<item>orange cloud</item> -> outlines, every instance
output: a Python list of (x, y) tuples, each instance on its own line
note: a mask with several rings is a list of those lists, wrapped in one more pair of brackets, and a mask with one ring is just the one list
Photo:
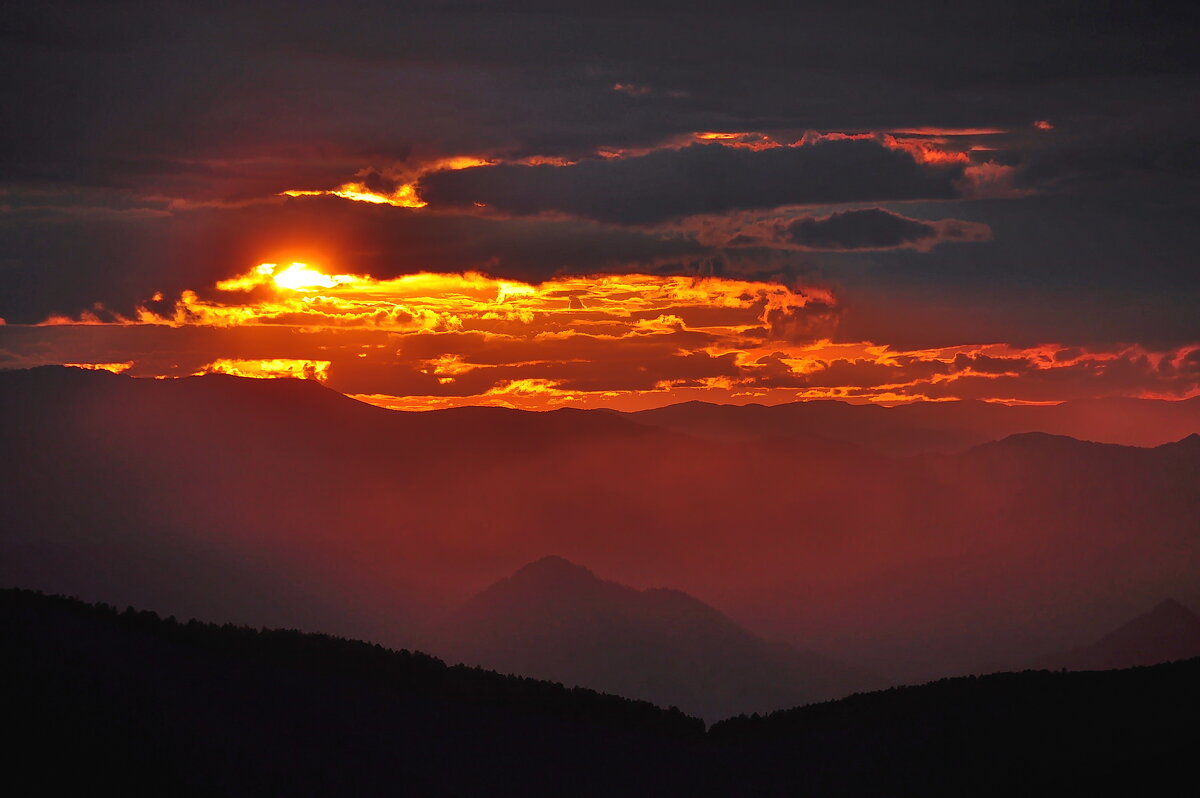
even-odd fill
[(728, 147), (758, 150), (777, 148), (785, 145), (764, 134), (756, 132), (696, 132), (691, 135), (692, 140), (703, 143), (719, 143)]
[(128, 361), (126, 362), (96, 363), (62, 363), (63, 366), (88, 370), (102, 370), (117, 374), (123, 373), (133, 367), (134, 361)]
[(273, 378), (284, 377), (325, 381), (329, 374), (330, 361), (278, 358), (262, 360), (219, 358), (203, 367), (194, 374), (227, 374), (240, 377), (259, 378)]
[(790, 146), (804, 146), (826, 141), (859, 140), (871, 140), (890, 149), (903, 151), (919, 163), (935, 166), (950, 166), (970, 163), (969, 146), (957, 144), (949, 147), (949, 137), (987, 135), (1006, 132), (990, 129), (948, 130), (933, 128), (915, 128), (889, 132), (809, 132)]
[(356, 180), (347, 182), (332, 189), (320, 190), (309, 190), (293, 189), (280, 192), (280, 196), (296, 197), (329, 195), (355, 201), (409, 208), (424, 208), (427, 204), (418, 195), (415, 184), (422, 176), (440, 171), (456, 170), (491, 164), (491, 160), (470, 156), (457, 156), (428, 162), (415, 169), (400, 167), (387, 176), (367, 167), (356, 174)]
[[(757, 151), (789, 147), (801, 147), (825, 141), (854, 140), (870, 140), (888, 148), (906, 152), (918, 163), (935, 166), (963, 165), (970, 162), (970, 151), (979, 147), (967, 144), (950, 144), (952, 139), (993, 135), (1008, 132), (1000, 129), (966, 129), (912, 128), (892, 131), (838, 132), (809, 132), (796, 141), (787, 141), (759, 131), (699, 131), (670, 137), (653, 145), (635, 148), (601, 147), (593, 154), (597, 157), (612, 160), (644, 156), (657, 150), (683, 148), (697, 143)], [(563, 167), (575, 165), (578, 161), (555, 155), (523, 155), (516, 157), (493, 155), (463, 155), (431, 160), (415, 164), (402, 163), (382, 170), (371, 167), (362, 168), (348, 181), (329, 189), (287, 189), (277, 195), (287, 197), (332, 196), (354, 201), (416, 209), (425, 208), (428, 204), (419, 194), (418, 185), (421, 178), (439, 172), (505, 164), (531, 166), (546, 165)], [(617, 83), (611, 89), (633, 96), (640, 96), (655, 91), (647, 87), (633, 84)], [(485, 208), (487, 204), (476, 202), (476, 207)]]
[(1136, 345), (1085, 348), (1051, 344), (1023, 348), (1000, 343), (899, 351), (883, 343), (837, 340), (841, 309), (833, 293), (818, 287), (734, 279), (635, 274), (561, 277), (538, 284), (497, 279), (480, 273), (410, 275), (388, 280), (327, 272), (304, 264), (262, 264), (205, 292), (186, 291), (170, 306), (142, 307), (134, 318), (121, 318), (98, 308), (74, 320), (56, 316), (39, 326), (8, 325), (3, 366), (69, 363), (151, 377), (209, 373), (314, 379), (375, 405), (408, 410), (484, 404), (531, 409), (578, 407), (644, 408), (688, 400), (769, 404), (810, 398), (883, 403), (972, 399), (1017, 403), (1041, 403), (1096, 396), (1188, 397), (1200, 394), (1200, 343), (1156, 351)]
[[(359, 275), (327, 275), (302, 263), (288, 265), (262, 264), (245, 274), (216, 283), (219, 297), (202, 298), (194, 291), (184, 291), (169, 315), (141, 307), (136, 320), (116, 318), (115, 322), (177, 326), (234, 326), (277, 325), (376, 329), (395, 332), (473, 330), (496, 334), (515, 329), (544, 336), (585, 329), (598, 335), (643, 335), (674, 328), (664, 310), (688, 315), (694, 328), (732, 336), (778, 323), (779, 318), (797, 315), (810, 306), (825, 318), (836, 303), (829, 291), (816, 288), (792, 288), (775, 283), (699, 277), (642, 275), (566, 276), (537, 285), (489, 277), (480, 273), (446, 274), (419, 273), (382, 281)], [(90, 312), (76, 321), (55, 316), (45, 324), (103, 324)]]

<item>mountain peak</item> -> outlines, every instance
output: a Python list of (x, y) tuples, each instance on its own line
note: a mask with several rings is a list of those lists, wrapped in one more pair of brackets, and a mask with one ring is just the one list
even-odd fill
[(1173, 598), (1168, 598), (1103, 637), (1092, 645), (1077, 648), (1049, 661), (1056, 667), (1084, 670), (1100, 670), (1138, 666), (1190, 658), (1200, 655), (1200, 616)]
[(509, 578), (513, 580), (561, 583), (566, 582), (593, 581), (599, 580), (592, 571), (585, 567), (574, 563), (559, 555), (547, 555), (520, 568)]
[(1200, 433), (1192, 433), (1176, 441), (1165, 444), (1158, 448), (1177, 450), (1187, 450), (1200, 449)]
[(1136, 653), (1141, 660), (1134, 664), (1149, 664), (1153, 661), (1165, 661), (1195, 655), (1195, 651), (1200, 645), (1200, 616), (1172, 598), (1167, 598), (1148, 611), (1138, 616), (1103, 638), (1097, 645), (1118, 649), (1131, 655)]
[(547, 556), (528, 564), (467, 601), (446, 623), (433, 649), (450, 660), (614, 693), (676, 707), (712, 719), (753, 711), (768, 711), (855, 692), (867, 681), (858, 672), (815, 653), (765, 641), (704, 602), (680, 590), (661, 588), (642, 590), (595, 576), (591, 571), (560, 556)]
[(1168, 597), (1156, 605), (1149, 611), (1142, 616), (1145, 617), (1181, 619), (1192, 622), (1200, 621), (1200, 616), (1184, 605), (1173, 598)]

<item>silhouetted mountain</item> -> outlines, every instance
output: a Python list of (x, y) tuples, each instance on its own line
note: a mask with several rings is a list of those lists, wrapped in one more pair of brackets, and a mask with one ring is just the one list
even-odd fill
[(716, 794), (770, 796), (804, 794), (820, 796), (965, 796), (1168, 795), (1187, 787), (1194, 779), (1194, 719), (1200, 708), (1200, 659), (1149, 668), (1085, 673), (1022, 672), (948, 679), (925, 685), (852, 696), (844, 700), (775, 713), (764, 718), (735, 718), (712, 726), (708, 738), (721, 751), (709, 789)]
[(631, 418), (651, 426), (724, 440), (745, 440), (781, 436), (817, 436), (885, 454), (903, 455), (952, 452), (1021, 432), (1042, 432), (1133, 446), (1155, 446), (1175, 440), (1200, 430), (1200, 396), (1189, 400), (1175, 401), (1112, 398), (1074, 401), (1050, 406), (1011, 406), (983, 401), (919, 402), (889, 407), (850, 404), (829, 400), (799, 402), (776, 405), (721, 405), (694, 401), (628, 414)]
[(688, 796), (893, 795), (958, 796), (1165, 795), (1190, 782), (1195, 718), (1200, 706), (1200, 660), (1122, 671), (1082, 673), (1030, 672), (948, 680), (719, 723), (706, 734), (700, 721), (641, 702), (441, 663), (431, 657), (328, 636), (198, 623), (16, 590), (0, 590), (0, 700), (9, 734), (4, 785), (16, 795), (116, 794), (137, 795)]
[[(0, 373), (0, 582), (250, 624), (327, 630), (397, 645), (411, 644), (434, 619), (524, 563), (553, 550), (628, 585), (666, 584), (713, 603), (770, 639), (792, 642), (906, 681), (1026, 664), (1082, 628), (1101, 629), (1168, 594), (1200, 607), (1200, 436), (1148, 450), (1026, 434), (959, 452), (905, 457), (877, 453), (871, 441), (907, 440), (909, 449), (938, 449), (980, 418), (1026, 419), (1013, 408), (961, 402), (865, 409), (831, 402), (773, 407), (680, 406), (757, 427), (754, 435), (718, 437), (661, 429), (637, 414), (565, 410), (539, 414), (490, 407), (408, 414), (367, 407), (312, 382), (209, 376), (159, 382), (66, 368)], [(1089, 406), (1089, 425), (1120, 411), (1135, 420), (1145, 407), (1133, 401)], [(1188, 418), (1190, 402), (1149, 404), (1174, 420)]]
[(1133, 667), (1200, 657), (1200, 616), (1173, 599), (1167, 599), (1092, 644), (1075, 648), (1063, 653), (1046, 658), (1038, 663), (1043, 667), (1076, 670), (1103, 670)]
[(665, 589), (638, 590), (598, 578), (591, 572), (560, 557), (546, 557), (523, 567), (478, 595), (453, 614), (434, 644), (447, 659), (642, 699), (714, 720), (740, 713), (761, 712), (837, 697), (880, 683), (878, 679), (823, 656), (759, 638), (709, 606), (680, 591)]
[(432, 657), (326, 636), (159, 619), (158, 615), (13, 590), (0, 590), (0, 629), (6, 653), (0, 660), (0, 685), (6, 727), (16, 734), (6, 746), (6, 781), (13, 794), (308, 795), (660, 795), (674, 792), (704, 726), (700, 721), (641, 702), (463, 667), (448, 667)]
[[(422, 567), (401, 575), (391, 565), (408, 557), (433, 530), (446, 525), (444, 508), (456, 502), (461, 489), (458, 477), (557, 457), (565, 447), (619, 447), (662, 434), (613, 415), (570, 410), (534, 413), (492, 408), (465, 408), (429, 414), (390, 411), (355, 401), (311, 381), (210, 375), (173, 380), (132, 379), (102, 371), (45, 367), (22, 371), (0, 371), (0, 452), (0, 480), (6, 487), (0, 509), (0, 579), (47, 589), (163, 606), (181, 614), (216, 614), (258, 624), (337, 628), (348, 633), (379, 637), (420, 627), (445, 573), (421, 582)], [(365, 605), (388, 605), (388, 618), (362, 611)], [(345, 524), (357, 529), (352, 537), (342, 534)]]

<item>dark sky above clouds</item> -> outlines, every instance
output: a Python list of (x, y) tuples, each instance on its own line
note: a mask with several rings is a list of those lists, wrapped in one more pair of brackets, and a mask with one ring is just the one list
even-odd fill
[[(531, 283), (598, 274), (697, 275), (827, 292), (836, 297), (837, 325), (819, 329), (835, 343), (870, 342), (906, 350), (992, 345), (1106, 348), (1124, 345), (1183, 358), (1200, 336), (1199, 204), (1197, 9), (1159, 3), (1049, 2), (992, 4), (857, 2), (714, 6), (642, 0), (591, 5), (538, 2), (289, 2), (39, 3), (6, 10), (0, 29), (4, 107), (0, 136), (0, 319), (0, 367), (69, 357), (17, 327), (56, 317), (133, 318), (141, 306), (163, 314), (186, 291), (220, 302), (215, 284), (269, 262), (304, 261), (329, 274), (353, 274), (383, 280), (419, 272), (466, 272)], [(333, 374), (362, 371), (334, 359)], [(1175, 396), (1200, 388), (1173, 382)]]

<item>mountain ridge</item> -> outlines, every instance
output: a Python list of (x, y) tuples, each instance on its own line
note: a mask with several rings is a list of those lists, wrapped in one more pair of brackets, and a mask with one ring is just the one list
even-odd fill
[[(0, 581), (160, 608), (179, 615), (214, 616), (260, 625), (322, 628), (396, 644), (425, 633), (436, 620), (493, 581), (547, 552), (557, 552), (628, 585), (668, 585), (708, 600), (769, 639), (792, 642), (906, 681), (1024, 663), (1109, 620), (1113, 611), (1169, 595), (1196, 604), (1196, 483), (1200, 436), (1154, 449), (1115, 448), (1055, 439), (1041, 448), (1019, 438), (989, 450), (917, 457), (882, 455), (792, 429), (749, 441), (720, 441), (648, 426), (611, 411), (522, 412), (497, 409), (400, 413), (362, 404), (312, 382), (213, 376), (159, 381), (59, 368), (1, 374), (0, 483), (9, 488), (0, 504)], [(770, 414), (770, 408), (730, 408), (733, 416)], [(896, 409), (872, 408), (867, 416), (889, 418)]]
[[(769, 404), (730, 404), (691, 400), (638, 411), (566, 408), (539, 412), (492, 406), (470, 406), (418, 411), (387, 410), (354, 398), (316, 381), (293, 378), (253, 379), (221, 374), (194, 375), (160, 381), (63, 366), (40, 366), (27, 369), (0, 369), (0, 379), (16, 385), (23, 374), (41, 380), (54, 379), (46, 375), (60, 374), (59, 383), (76, 387), (101, 384), (115, 385), (117, 380), (165, 384), (207, 380), (209, 385), (222, 382), (283, 383), (298, 396), (317, 397), (322, 390), (356, 404), (403, 417), (429, 415), (454, 419), (517, 418), (524, 416), (567, 415), (615, 416), (633, 425), (730, 440), (743, 440), (777, 434), (782, 427), (786, 434), (816, 436), (889, 454), (959, 451), (1024, 432), (1038, 432), (1130, 446), (1151, 447), (1179, 441), (1200, 432), (1200, 397), (1176, 400), (1111, 397), (1071, 400), (1048, 406), (1007, 405), (971, 399), (934, 402), (913, 402), (889, 407), (871, 403), (856, 404), (830, 398)], [(1092, 411), (1113, 411), (1091, 418)], [(1132, 429), (1140, 423), (1146, 428), (1141, 433)], [(715, 428), (707, 419), (721, 420)]]
[(680, 590), (658, 587), (641, 590), (597, 577), (591, 570), (558, 556), (546, 556), (529, 563), (475, 595), (450, 616), (433, 645), (451, 660), (634, 696), (711, 719), (744, 711), (760, 711), (847, 694), (879, 680), (822, 655), (760, 638), (708, 604)]
[[(1167, 794), (1190, 775), (1192, 726), (1200, 701), (1200, 659), (1144, 668), (1088, 673), (1022, 672), (943, 680), (753, 717), (729, 718), (707, 729), (696, 719), (623, 698), (444, 664), (426, 655), (322, 635), (188, 621), (20, 590), (1, 589), (0, 626), (11, 655), (0, 659), (0, 690), (9, 723), (22, 732), (9, 747), (9, 781), (19, 793), (88, 794), (101, 785), (127, 794), (319, 796), (331, 794), (601, 796), (872, 795), (983, 796), (1089, 794)], [(40, 766), (49, 749), (70, 767)]]

